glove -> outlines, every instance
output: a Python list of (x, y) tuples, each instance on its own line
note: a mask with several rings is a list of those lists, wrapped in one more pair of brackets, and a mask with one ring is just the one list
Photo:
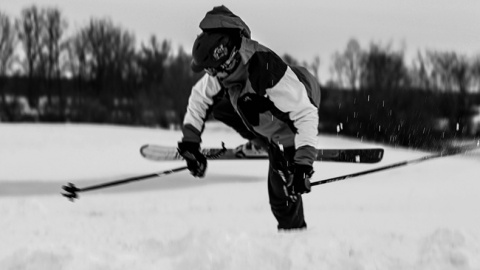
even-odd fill
[(198, 177), (201, 178), (205, 176), (205, 172), (207, 167), (207, 160), (205, 156), (200, 152), (200, 144), (192, 142), (180, 142), (179, 141), (177, 151), (186, 161), (188, 169), (194, 177)]
[(297, 196), (306, 193), (310, 193), (311, 189), (310, 179), (314, 172), (312, 166), (306, 165), (294, 164), (289, 168), (292, 176), (287, 184), (287, 188), (290, 198), (296, 202)]

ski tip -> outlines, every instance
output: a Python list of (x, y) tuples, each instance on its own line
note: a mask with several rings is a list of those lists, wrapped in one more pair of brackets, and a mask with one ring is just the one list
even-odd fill
[(141, 146), (139, 150), (141, 155), (144, 157), (145, 157), (145, 153), (144, 153), (146, 149), (150, 147), (150, 146), (149, 144), (145, 144)]

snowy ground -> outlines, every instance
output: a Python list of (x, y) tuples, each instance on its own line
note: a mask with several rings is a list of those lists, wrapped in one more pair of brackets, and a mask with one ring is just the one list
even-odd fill
[[(303, 232), (277, 233), (275, 220), (269, 210), (266, 179), (267, 165), (266, 161), (211, 161), (204, 180), (195, 179), (185, 172), (123, 186), (81, 194), (80, 199), (73, 204), (59, 195), (62, 185), (70, 181), (80, 187), (112, 180), (183, 166), (182, 162), (158, 163), (142, 160), (137, 149), (146, 142), (174, 146), (180, 137), (179, 132), (154, 129), (80, 125), (0, 124), (0, 269), (43, 269), (47, 270), (68, 269), (88, 270), (95, 269), (335, 269), (480, 269), (480, 154), (478, 150), (467, 155), (444, 158), (316, 187), (305, 198), (305, 211), (309, 229)], [(372, 165), (326, 163), (316, 163), (314, 181), (422, 156), (427, 153), (386, 147), (384, 162)], [(218, 124), (208, 124), (204, 137), (204, 146), (218, 146), (223, 140), (230, 148), (244, 142), (240, 137)], [(372, 145), (349, 139), (321, 136), (318, 147), (367, 147)]]

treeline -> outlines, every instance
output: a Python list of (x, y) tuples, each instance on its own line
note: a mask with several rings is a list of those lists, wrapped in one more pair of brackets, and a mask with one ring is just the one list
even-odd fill
[(91, 19), (88, 24), (78, 29), (72, 35), (66, 36), (67, 21), (57, 8), (39, 8), (34, 5), (23, 10), (18, 18), (13, 20), (0, 11), (0, 121), (64, 121), (166, 126), (170, 123), (179, 123), (184, 113), (191, 85), (200, 77), (190, 71), (191, 56), (181, 48), (173, 50), (169, 41), (159, 41), (155, 36), (137, 46), (134, 34), (115, 24), (110, 19)]
[[(356, 40), (352, 39), (348, 43), (345, 50), (334, 55), (331, 71), (334, 77), (327, 86), (326, 97), (322, 109), (321, 117), (339, 132), (362, 138), (394, 144), (421, 147), (430, 147), (441, 141), (454, 137), (476, 136), (480, 135), (480, 123), (473, 123), (472, 119), (475, 114), (480, 115), (480, 56), (469, 57), (452, 52), (427, 51), (424, 55), (420, 51), (410, 67), (405, 64), (403, 52), (394, 50), (388, 45), (371, 44), (368, 49), (362, 49)], [(352, 91), (338, 91), (345, 88)]]
[[(137, 43), (134, 34), (115, 24), (109, 19), (93, 19), (67, 36), (68, 22), (57, 8), (40, 8), (34, 5), (23, 9), (18, 17), (12, 19), (0, 10), (0, 121), (7, 122), (31, 121), (107, 123), (166, 127), (170, 125), (179, 125), (182, 121), (191, 87), (202, 75), (192, 73), (190, 69), (191, 56), (181, 48), (174, 49), (168, 40), (159, 41), (154, 35), (146, 42)], [(331, 71), (332, 76), (324, 87), (320, 116), (322, 132), (340, 133), (370, 140), (379, 140), (394, 144), (422, 146), (430, 141), (457, 136), (475, 135), (475, 129), (469, 121), (479, 103), (478, 93), (480, 89), (480, 56), (470, 57), (453, 52), (428, 51), (419, 53), (411, 65), (405, 65), (404, 52), (393, 50), (389, 45), (373, 44), (367, 49), (362, 49), (356, 40), (351, 39), (344, 51), (335, 53), (332, 58)], [(310, 63), (299, 63), (289, 55), (284, 55), (285, 62), (307, 66), (318, 77), (320, 62), (318, 57)]]

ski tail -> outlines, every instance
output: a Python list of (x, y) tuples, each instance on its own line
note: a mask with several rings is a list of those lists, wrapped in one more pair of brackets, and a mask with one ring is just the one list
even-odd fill
[(383, 158), (384, 152), (384, 148), (367, 148), (363, 149), (318, 149), (317, 157), (317, 161), (335, 161), (339, 162), (362, 163), (376, 163), (380, 162)]

